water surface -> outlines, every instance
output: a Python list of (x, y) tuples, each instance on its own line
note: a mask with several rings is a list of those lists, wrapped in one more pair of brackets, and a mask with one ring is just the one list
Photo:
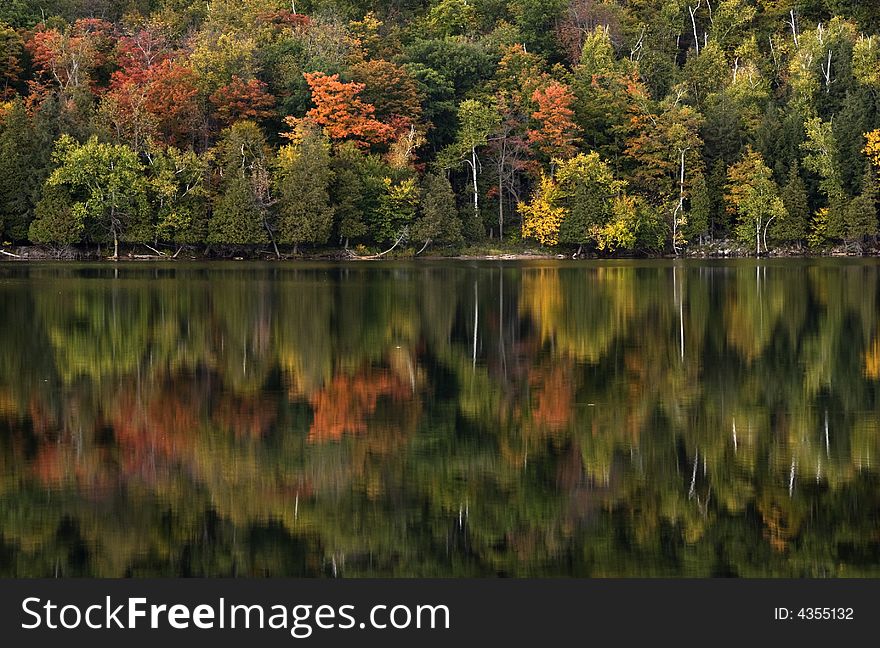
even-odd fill
[(872, 259), (771, 262), (447, 262), (359, 264), (0, 265), (0, 576), (880, 576), (880, 316), (880, 264)]

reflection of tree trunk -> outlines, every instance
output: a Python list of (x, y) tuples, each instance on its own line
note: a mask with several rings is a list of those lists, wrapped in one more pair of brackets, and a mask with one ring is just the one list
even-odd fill
[(499, 331), (500, 333), (499, 340), (502, 366), (504, 374), (505, 380), (507, 379), (507, 366), (505, 342), (504, 313), (504, 268), (500, 267), (499, 284)]
[(474, 325), (473, 348), (473, 367), (475, 370), (477, 353), (478, 329), (478, 285), (476, 281), (474, 283), (475, 304), (474, 313)]

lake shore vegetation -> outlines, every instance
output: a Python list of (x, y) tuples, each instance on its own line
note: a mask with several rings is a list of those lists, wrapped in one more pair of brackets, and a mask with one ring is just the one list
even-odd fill
[(0, 12), (0, 258), (326, 256), (375, 259), (398, 255), (722, 256), (876, 252), (880, 159), (880, 6), (832, 0), (403, 0), (389, 4), (360, 0), (11, 0)]

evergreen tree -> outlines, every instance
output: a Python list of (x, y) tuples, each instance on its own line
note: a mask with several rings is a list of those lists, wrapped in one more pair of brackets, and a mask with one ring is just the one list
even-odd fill
[(699, 176), (694, 180), (685, 233), (688, 241), (692, 243), (708, 234), (709, 228), (709, 219), (711, 211), (711, 203), (708, 186), (704, 175), (699, 173)]
[(263, 225), (263, 216), (262, 211), (255, 201), (249, 180), (242, 174), (235, 174), (223, 182), (220, 192), (215, 196), (213, 212), (208, 224), (207, 243), (246, 245), (268, 243), (269, 239)]
[(0, 120), (0, 236), (7, 240), (16, 241), (25, 241), (28, 237), (28, 225), (33, 215), (31, 199), (35, 190), (35, 178), (41, 176), (34, 169), (33, 160), (34, 142), (30, 125), (23, 102), (17, 99)]
[(426, 176), (423, 182), (421, 194), (420, 214), (412, 229), (411, 239), (416, 242), (424, 242), (424, 248), (433, 243), (456, 245), (462, 243), (461, 223), (459, 219), (456, 204), (455, 195), (447, 177), (441, 173), (431, 173)]
[(864, 174), (862, 191), (858, 196), (850, 201), (846, 213), (846, 238), (854, 242), (861, 248), (866, 238), (876, 236), (878, 223), (877, 216), (877, 208), (878, 188), (874, 169), (868, 168)]
[(277, 227), (279, 242), (297, 245), (302, 243), (323, 244), (327, 242), (332, 230), (334, 210), (330, 203), (328, 190), (333, 177), (330, 159), (330, 145), (326, 138), (317, 130), (302, 124), (298, 127), (294, 141), (280, 150), (276, 164), (275, 182), (278, 199), (278, 214)]
[(63, 186), (47, 186), (40, 201), (35, 208), (35, 217), (29, 228), (28, 237), (32, 242), (50, 244), (55, 243), (69, 245), (81, 242), (84, 229), (84, 223), (81, 217), (82, 213), (73, 211), (73, 202), (67, 188)]
[(782, 198), (786, 213), (784, 218), (780, 218), (771, 228), (775, 239), (786, 242), (799, 242), (805, 240), (807, 232), (809, 213), (808, 199), (805, 185), (800, 175), (799, 165), (795, 162), (790, 168), (788, 180), (782, 191)]

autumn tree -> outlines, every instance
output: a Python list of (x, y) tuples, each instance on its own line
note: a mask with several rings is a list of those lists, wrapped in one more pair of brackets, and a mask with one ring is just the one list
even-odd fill
[(422, 97), (418, 85), (403, 66), (381, 59), (362, 60), (352, 66), (350, 73), (353, 80), (363, 86), (358, 96), (365, 104), (374, 106), (376, 119), (386, 124), (399, 123), (409, 125), (418, 125), (422, 119)]
[(583, 245), (593, 243), (602, 250), (617, 247), (633, 247), (637, 238), (636, 223), (638, 208), (634, 200), (622, 196), (626, 183), (615, 178), (609, 166), (594, 151), (589, 154), (580, 154), (568, 160), (556, 160), (557, 170), (554, 177), (542, 176), (540, 186), (532, 201), (520, 206), (524, 219), (522, 236), (535, 238), (545, 245), (568, 244)]
[(528, 131), (529, 142), (546, 160), (571, 158), (576, 152), (580, 129), (573, 120), (575, 96), (565, 84), (554, 81), (545, 87), (535, 91), (531, 99), (538, 105), (531, 117), (537, 124), (537, 128)]
[(249, 120), (258, 122), (269, 118), (274, 114), (275, 98), (268, 93), (266, 83), (253, 78), (246, 81), (234, 74), (230, 83), (219, 88), (209, 98), (221, 125), (228, 126), (239, 120)]
[[(330, 75), (316, 72), (304, 74), (312, 94), (313, 108), (306, 114), (306, 119), (320, 127), (331, 141), (350, 141), (360, 148), (368, 148), (372, 145), (386, 143), (393, 138), (394, 132), (391, 127), (375, 119), (375, 107), (361, 99), (359, 95), (365, 89), (363, 84), (352, 82), (341, 82), (338, 74)], [(288, 117), (285, 122), (295, 131), (299, 119)]]
[(181, 147), (193, 142), (197, 135), (197, 130), (202, 122), (204, 112), (201, 104), (196, 72), (181, 63), (168, 59), (152, 68), (146, 81), (146, 108), (156, 121), (156, 128), (165, 143)]

